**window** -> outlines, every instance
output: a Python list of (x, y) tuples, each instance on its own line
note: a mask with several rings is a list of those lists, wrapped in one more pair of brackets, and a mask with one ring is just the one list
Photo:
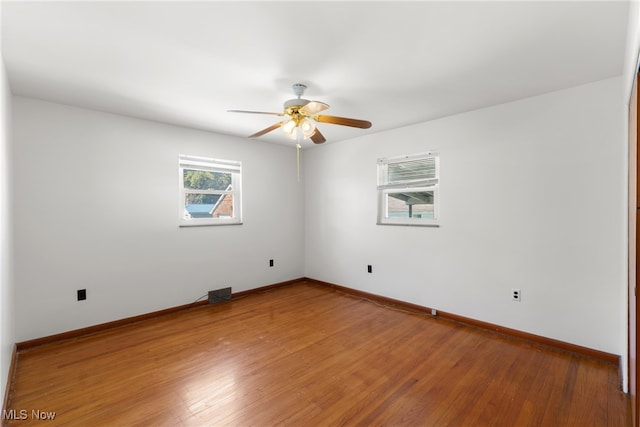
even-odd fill
[(427, 153), (406, 156), (378, 159), (378, 224), (400, 225), (437, 226), (438, 214), (439, 155), (435, 153)]
[(242, 220), (241, 211), (241, 162), (180, 155), (179, 160), (179, 171), (180, 193), (179, 212), (180, 226), (241, 224)]

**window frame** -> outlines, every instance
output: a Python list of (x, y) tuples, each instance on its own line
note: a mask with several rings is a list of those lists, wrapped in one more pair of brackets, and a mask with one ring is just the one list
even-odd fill
[[(378, 197), (377, 218), (377, 225), (393, 225), (410, 226), (439, 227), (440, 215), (440, 191), (439, 187), (440, 161), (439, 152), (431, 152), (378, 159), (377, 164), (378, 179), (377, 186)], [(392, 218), (388, 217), (388, 194), (394, 193), (430, 192), (433, 191), (433, 206), (434, 218)], [(388, 167), (390, 164), (405, 163), (430, 159), (428, 158), (433, 158), (435, 166), (435, 178), (397, 180), (390, 183), (389, 179)]]
[[(178, 159), (179, 189), (178, 217), (180, 227), (206, 226), (229, 225), (238, 225), (242, 224), (242, 201), (241, 197), (242, 181), (242, 166), (240, 161), (235, 161), (209, 158), (189, 155), (185, 155), (179, 154)], [(188, 194), (208, 194), (221, 196), (214, 206), (218, 204), (225, 195), (232, 195), (232, 210), (233, 214), (231, 218), (219, 218), (214, 217), (210, 218), (186, 218), (185, 211), (185, 200)], [(193, 189), (185, 188), (184, 183), (184, 170), (197, 170), (207, 172), (231, 173), (231, 185), (225, 190), (199, 189)]]

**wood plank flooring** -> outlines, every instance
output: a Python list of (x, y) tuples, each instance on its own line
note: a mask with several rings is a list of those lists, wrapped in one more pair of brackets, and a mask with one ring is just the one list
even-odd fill
[[(617, 366), (444, 320), (399, 311), (315, 285), (302, 283), (212, 306), (204, 306), (76, 339), (20, 351), (8, 409), (14, 409), (14, 420), (5, 420), (6, 425), (125, 426), (263, 426), (282, 425), (307, 426), (353, 425), (475, 426), (630, 426), (629, 399), (620, 391)], [(38, 420), (34, 411), (55, 412), (54, 420)]]

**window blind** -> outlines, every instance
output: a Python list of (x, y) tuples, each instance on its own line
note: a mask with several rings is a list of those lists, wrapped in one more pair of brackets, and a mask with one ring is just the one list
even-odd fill
[(180, 155), (178, 160), (181, 168), (191, 169), (214, 172), (237, 173), (241, 173), (241, 163), (238, 161), (233, 161), (216, 159), (212, 159), (192, 156)]
[(407, 157), (385, 159), (381, 159), (377, 162), (382, 166), (382, 173), (379, 179), (378, 189), (384, 189), (431, 186), (438, 184), (438, 160), (436, 155), (428, 154)]

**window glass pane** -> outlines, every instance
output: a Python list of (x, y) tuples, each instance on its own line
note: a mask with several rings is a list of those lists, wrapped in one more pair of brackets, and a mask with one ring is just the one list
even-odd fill
[(426, 191), (412, 192), (409, 191), (405, 192), (391, 192), (386, 194), (386, 205), (387, 207), (386, 218), (416, 218), (435, 219), (434, 202), (434, 191)]
[(388, 164), (388, 181), (393, 182), (410, 181), (417, 180), (432, 179), (436, 178), (436, 162), (434, 157), (429, 157), (429, 158), (393, 163)]
[(199, 194), (186, 194), (184, 204), (184, 219), (215, 218), (233, 218), (233, 194), (218, 195), (204, 194)]
[(207, 190), (227, 190), (231, 183), (232, 173), (216, 172), (188, 169), (184, 168), (183, 171), (184, 189)]
[(224, 194), (220, 199), (217, 204), (214, 208), (212, 214), (212, 218), (233, 218), (233, 194)]

